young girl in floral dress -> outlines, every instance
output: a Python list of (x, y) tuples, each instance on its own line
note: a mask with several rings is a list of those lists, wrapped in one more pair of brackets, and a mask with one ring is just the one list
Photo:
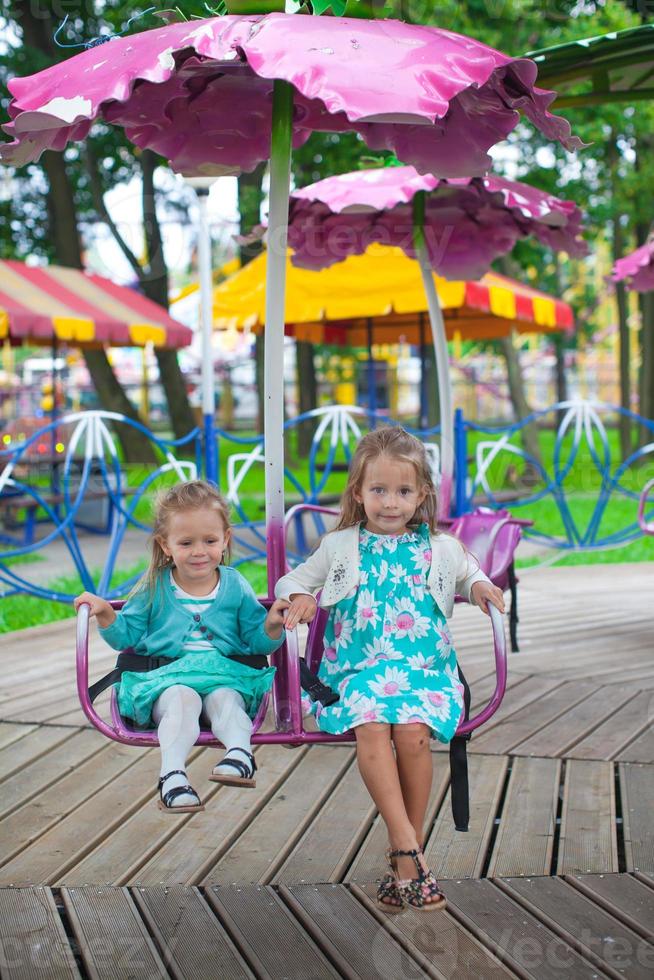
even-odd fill
[(340, 701), (329, 707), (315, 706), (319, 729), (336, 734), (354, 728), (360, 773), (386, 825), (390, 847), (387, 855), (391, 872), (379, 884), (377, 900), (383, 909), (394, 911), (406, 905), (422, 910), (442, 908), (446, 903), (435, 876), (426, 866), (421, 847), (432, 777), (431, 736), (448, 743), (455, 733), (463, 709), (463, 689), (458, 677), (456, 658), (446, 620), (457, 592), (486, 612), (489, 601), (504, 612), (503, 596), (456, 539), (436, 530), (436, 493), (423, 444), (400, 427), (382, 427), (363, 437), (353, 458), (336, 529), (325, 536), (313, 556), (277, 582), (276, 597), (290, 602), (285, 623), (287, 629), (312, 621), (317, 610), (315, 595), (321, 589), (320, 603), (331, 610), (325, 633), (325, 647), (319, 677), (340, 693)]

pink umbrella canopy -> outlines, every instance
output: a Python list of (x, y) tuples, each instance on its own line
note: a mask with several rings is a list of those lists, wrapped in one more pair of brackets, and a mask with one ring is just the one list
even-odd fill
[(639, 292), (646, 292), (654, 289), (654, 236), (649, 241), (628, 255), (616, 261), (611, 278), (614, 282), (627, 281), (627, 288)]
[(574, 202), (560, 199), (526, 184), (498, 177), (439, 179), (430, 175), (421, 175), (412, 166), (393, 166), (343, 174), (325, 179), (292, 193), (289, 221), (289, 244), (294, 250), (293, 263), (298, 266), (317, 270), (342, 260), (349, 254), (363, 254), (372, 242), (401, 247), (410, 258), (417, 258), (413, 229), (413, 200), (417, 194), (425, 192), (424, 238), (430, 264), (439, 275), (451, 279), (477, 279), (482, 277), (496, 258), (510, 252), (518, 239), (532, 235), (556, 251), (565, 251), (575, 258), (587, 254), (588, 248), (581, 236), (582, 213)]
[(261, 16), (227, 16), (176, 24), (117, 39), (88, 50), (30, 77), (13, 79), (8, 85), (13, 97), (9, 110), (12, 121), (5, 128), (16, 139), (1, 148), (2, 161), (17, 166), (35, 160), (47, 149), (62, 150), (70, 140), (84, 140), (95, 119), (123, 126), (129, 139), (141, 148), (151, 148), (169, 160), (175, 170), (191, 175), (233, 174), (251, 170), (270, 155), (273, 80), (287, 81), (293, 89), (292, 141), (299, 147), (313, 131), (358, 131), (372, 149), (390, 149), (421, 171), (445, 177), (483, 174), (489, 167), (488, 149), (515, 129), (522, 112), (547, 136), (571, 150), (583, 144), (570, 134), (569, 123), (547, 111), (555, 94), (535, 87), (537, 68), (530, 59), (509, 57), (477, 41), (441, 29), (386, 20), (300, 16), (275, 13)]
[(103, 43), (30, 77), (11, 80), (8, 132), (15, 140), (0, 148), (0, 161), (16, 166), (36, 160), (47, 149), (62, 151), (69, 141), (85, 139), (95, 119), (121, 126), (135, 146), (155, 150), (186, 176), (212, 176), (250, 171), (260, 162), (270, 158), (269, 258), (266, 283), (265, 444), (267, 550), (270, 588), (285, 566), (283, 539), (284, 497), (283, 397), (279, 380), (283, 373), (285, 265), (291, 147), (304, 144), (312, 131), (357, 131), (373, 150), (389, 150), (421, 172), (460, 177), (482, 175), (490, 165), (489, 149), (513, 130), (523, 114), (549, 138), (572, 150), (582, 145), (565, 121), (547, 111), (555, 94), (535, 87), (536, 63), (524, 58), (511, 58), (479, 42), (436, 28), (378, 19), (302, 16), (273, 13), (262, 15), (227, 15), (159, 28)]

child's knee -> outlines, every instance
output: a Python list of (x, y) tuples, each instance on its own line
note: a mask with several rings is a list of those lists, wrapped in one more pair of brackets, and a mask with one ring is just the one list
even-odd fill
[(184, 685), (173, 685), (161, 694), (159, 701), (159, 706), (166, 712), (175, 711), (195, 713), (199, 716), (202, 706), (202, 700), (199, 694), (194, 690)]
[(430, 732), (429, 727), (423, 724), (416, 723), (412, 724), (402, 724), (394, 725), (392, 729), (392, 738), (396, 748), (403, 753), (418, 754), (430, 750)]
[(220, 688), (211, 692), (205, 697), (203, 702), (204, 710), (211, 720), (220, 722), (229, 718), (234, 712), (243, 711), (244, 707), (244, 702), (242, 696), (237, 692), (228, 688)]
[(380, 745), (386, 743), (390, 740), (391, 732), (391, 726), (386, 723), (370, 722), (354, 727), (357, 743), (361, 744), (376, 745)]

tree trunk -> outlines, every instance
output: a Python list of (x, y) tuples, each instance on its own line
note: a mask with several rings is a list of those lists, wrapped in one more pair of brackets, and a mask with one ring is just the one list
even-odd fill
[(83, 270), (82, 245), (77, 222), (77, 217), (73, 195), (62, 154), (52, 151), (46, 151), (40, 159), (48, 181), (48, 188), (46, 195), (50, 227), (48, 237), (53, 244), (57, 260), (61, 265)]
[[(511, 400), (517, 420), (521, 420), (531, 414), (531, 410), (527, 402), (524, 389), (524, 384), (518, 354), (514, 345), (512, 336), (499, 338), (499, 344), (506, 361), (508, 386)], [(524, 450), (537, 461), (541, 461), (537, 426), (533, 422), (521, 428), (521, 436)], [(526, 463), (522, 478), (525, 483), (531, 484), (539, 479), (536, 468), (532, 464)]]
[(426, 313), (422, 312), (418, 316), (419, 331), (420, 384), (419, 399), (419, 426), (424, 429), (437, 426), (440, 422), (440, 409), (437, 368), (436, 363), (435, 348), (432, 342), (432, 334)]
[[(72, 190), (65, 168), (65, 163), (61, 154), (49, 151), (43, 155), (42, 164), (48, 180), (47, 201), (51, 223), (50, 236), (54, 244), (57, 261), (64, 266), (82, 269), (81, 245)], [(138, 414), (115, 375), (103, 347), (95, 349), (84, 349), (83, 354), (94, 387), (105, 410), (118, 412), (135, 421), (140, 421)], [(151, 462), (156, 458), (149, 440), (139, 431), (130, 426), (116, 426), (126, 459), (130, 462)]]
[[(521, 420), (531, 414), (531, 409), (528, 404), (525, 393), (524, 384), (518, 353), (514, 345), (513, 335), (499, 339), (499, 344), (506, 361), (509, 392), (516, 420)], [(541, 462), (538, 431), (536, 423), (531, 423), (521, 429), (521, 437), (524, 450), (538, 462)], [(505, 275), (516, 277), (516, 268), (509, 255), (499, 260), (501, 270)], [(539, 476), (534, 466), (526, 463), (522, 478), (527, 485), (538, 481)]]
[(230, 368), (226, 366), (221, 370), (220, 379), (220, 389), (221, 395), (219, 409), (220, 424), (223, 429), (230, 432), (234, 426), (234, 394)]
[[(133, 420), (141, 422), (136, 410), (127, 397), (122, 387), (117, 381), (103, 348), (84, 350), (84, 358), (100, 401), (105, 410), (122, 414)], [(156, 463), (156, 456), (151, 441), (137, 429), (129, 425), (113, 423), (123, 449), (125, 461), (130, 463), (151, 464)]]
[[(147, 273), (140, 279), (146, 296), (167, 310), (169, 287), (168, 269), (165, 260), (161, 230), (156, 211), (156, 194), (154, 184), (154, 172), (157, 165), (157, 157), (152, 151), (145, 149), (140, 156), (143, 176), (143, 216), (148, 262)], [(197, 424), (189, 401), (185, 382), (174, 350), (155, 348), (161, 384), (164, 390), (169, 409), (170, 420), (176, 439), (184, 438)]]
[(440, 414), (439, 389), (434, 345), (430, 343), (425, 345), (425, 353), (422, 365), (422, 369), (425, 373), (425, 382), (427, 417), (427, 427), (432, 428), (439, 425), (441, 421)]
[[(553, 337), (555, 356), (555, 397), (557, 402), (565, 402), (568, 396), (565, 362), (565, 350), (563, 333), (555, 333)], [(563, 295), (566, 287), (563, 264), (558, 252), (555, 256), (557, 291), (559, 296)], [(566, 413), (560, 409), (557, 413), (557, 428), (562, 422)]]
[[(555, 376), (556, 398), (556, 402), (565, 402), (568, 397), (567, 381), (565, 363), (565, 351), (562, 334), (555, 334), (553, 340), (554, 340), (555, 360)], [(558, 420), (559, 424), (562, 422), (564, 414), (563, 410), (559, 410), (558, 415)]]
[[(630, 338), (628, 320), (628, 307), (625, 286), (623, 282), (618, 282), (616, 286), (616, 299), (618, 314), (619, 346), (619, 367), (620, 405), (625, 410), (631, 410), (630, 351)], [(621, 414), (619, 422), (620, 443), (622, 459), (626, 459), (632, 452), (631, 420), (629, 416)], [(620, 236), (615, 235), (615, 228), (619, 223), (614, 218), (614, 260), (622, 256), (622, 244)]]
[[(296, 341), (296, 368), (299, 399), (299, 413), (303, 414), (312, 410), (317, 407), (318, 392), (314, 358), (314, 346), (311, 342)], [(297, 427), (297, 454), (299, 458), (306, 458), (309, 454), (315, 429), (315, 422), (311, 420), (306, 420)]]
[[(47, 179), (46, 199), (50, 225), (49, 236), (53, 243), (57, 262), (68, 267), (83, 269), (82, 247), (72, 186), (66, 170), (63, 154), (46, 150), (40, 162)], [(104, 348), (83, 351), (86, 364), (101, 403), (106, 410), (119, 412), (138, 422), (138, 414), (114, 374)], [(24, 44), (42, 52), (51, 60), (58, 53), (52, 41), (54, 27), (50, 12), (36, 9), (34, 4), (13, 4), (13, 16), (22, 27)], [(119, 435), (127, 461), (154, 460), (154, 454), (149, 440), (138, 431), (129, 426), (121, 426)]]
[[(242, 173), (238, 179), (238, 203), (240, 218), (240, 234), (246, 236), (260, 221), (261, 202), (263, 198), (262, 183), (266, 165), (262, 163), (250, 173)], [(262, 434), (264, 427), (264, 337), (263, 332), (255, 337), (254, 355), (255, 367), (255, 382), (257, 394), (257, 431)], [(263, 242), (258, 239), (253, 242), (240, 246), (239, 251), (240, 259), (243, 266), (254, 259), (263, 249)]]
[(189, 402), (186, 384), (177, 359), (177, 352), (173, 350), (155, 348), (155, 355), (158, 366), (160, 382), (165, 393), (174, 435), (176, 439), (181, 439), (197, 426), (197, 422)]

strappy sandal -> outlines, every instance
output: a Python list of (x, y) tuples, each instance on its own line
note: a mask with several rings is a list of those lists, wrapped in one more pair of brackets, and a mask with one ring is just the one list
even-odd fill
[(397, 887), (397, 877), (390, 857), (391, 853), (390, 849), (385, 852), (386, 860), (391, 871), (386, 873), (378, 884), (376, 896), (376, 905), (385, 912), (394, 913), (402, 912), (403, 907), (403, 903)]
[[(228, 785), (236, 785), (253, 788), (257, 785), (254, 778), (254, 774), (258, 768), (254, 756), (246, 750), (234, 747), (224, 754), (225, 755), (218, 765), (220, 766), (227, 765), (233, 767), (239, 775), (233, 775), (213, 772), (209, 777), (210, 781)], [(239, 759), (228, 758), (229, 752), (237, 750), (247, 756), (250, 764), (249, 767), (246, 763)]]
[(388, 913), (400, 913), (403, 909), (403, 904), (401, 896), (398, 889), (396, 880), (393, 874), (387, 873), (381, 880), (377, 888), (376, 899), (376, 903), (377, 907)]
[[(188, 784), (171, 788), (164, 795), (162, 791), (163, 785), (170, 776), (178, 774), (186, 777), (186, 772), (183, 770), (174, 770), (159, 778), (158, 784), (158, 788), (160, 795), (158, 806), (160, 810), (178, 813), (187, 813), (203, 811), (205, 808), (195, 790)], [(195, 805), (186, 805), (174, 806), (173, 801), (182, 795), (193, 795), (199, 802)]]
[[(443, 909), (446, 904), (446, 899), (433, 872), (423, 867), (419, 858), (423, 853), (421, 847), (410, 850), (394, 850), (389, 852), (389, 862), (392, 868), (398, 893), (402, 902), (402, 906), (419, 911), (427, 911)], [(393, 859), (400, 857), (411, 857), (414, 861), (418, 874), (417, 878), (400, 880)]]

